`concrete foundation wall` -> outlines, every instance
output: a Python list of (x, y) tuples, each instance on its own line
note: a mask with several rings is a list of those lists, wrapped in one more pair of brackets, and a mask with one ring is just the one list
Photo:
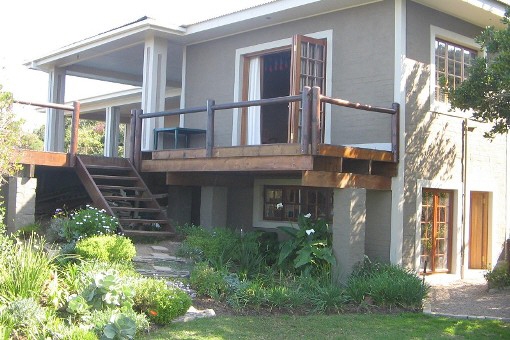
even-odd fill
[(6, 188), (5, 197), (7, 198), (6, 213), (5, 219), (7, 227), (7, 231), (12, 233), (22, 227), (35, 222), (35, 212), (36, 196), (37, 178), (9, 177)]
[(236, 229), (242, 229), (245, 231), (250, 231), (253, 227), (252, 219), (253, 215), (253, 187), (228, 187), (228, 199), (227, 226)]
[(391, 222), (391, 191), (382, 191), (368, 190), (366, 196), (366, 219), (365, 242), (365, 253), (370, 259), (388, 263), (390, 260)]
[(201, 192), (200, 225), (206, 228), (223, 227), (227, 227), (227, 203), (228, 191), (227, 187), (202, 187)]

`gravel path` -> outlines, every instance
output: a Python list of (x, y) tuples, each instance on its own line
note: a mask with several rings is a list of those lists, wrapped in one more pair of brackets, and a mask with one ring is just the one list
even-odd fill
[(483, 276), (484, 271), (476, 270), (470, 270), (463, 281), (457, 276), (446, 274), (439, 274), (426, 277), (426, 282), (431, 285), (431, 289), (428, 301), (425, 305), (430, 307), (430, 312), (438, 314), (451, 315), (462, 317), (478, 317), (501, 318), (506, 321), (510, 321), (510, 290), (488, 290), (486, 282)]

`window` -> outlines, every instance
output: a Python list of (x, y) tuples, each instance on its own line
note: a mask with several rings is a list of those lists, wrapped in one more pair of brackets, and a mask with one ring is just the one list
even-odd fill
[(441, 89), (441, 83), (443, 79), (447, 81), (447, 84), (455, 88), (465, 79), (469, 76), (469, 67), (474, 59), (477, 57), (477, 51), (473, 49), (449, 42), (445, 40), (436, 38), (435, 43), (435, 100), (446, 103), (448, 102), (447, 95)]
[(264, 220), (289, 221), (297, 221), (298, 216), (302, 214), (306, 214), (310, 213), (312, 218), (317, 219), (319, 218), (328, 221), (332, 221), (333, 192), (331, 189), (300, 187), (298, 186), (264, 186)]
[(440, 190), (424, 189), (422, 197), (421, 234), (421, 245), (420, 270), (423, 270), (425, 261), (427, 262), (427, 271), (436, 272), (445, 272), (450, 270), (452, 221), (452, 211), (453, 195), (451, 191)]

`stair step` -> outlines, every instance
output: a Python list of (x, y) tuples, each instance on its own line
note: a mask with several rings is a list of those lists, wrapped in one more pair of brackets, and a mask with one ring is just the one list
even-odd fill
[(167, 224), (169, 223), (168, 220), (162, 220), (148, 219), (126, 218), (122, 218), (118, 221), (122, 224), (134, 223), (135, 224), (152, 224), (156, 223), (161, 224)]
[(126, 236), (155, 236), (170, 237), (175, 236), (175, 232), (163, 231), (153, 231), (133, 230), (128, 230), (124, 229), (122, 233)]
[(132, 176), (124, 176), (106, 175), (92, 175), (90, 176), (94, 179), (107, 180), (113, 180), (132, 181), (137, 181), (138, 179), (138, 177)]
[(126, 166), (112, 165), (103, 165), (89, 164), (85, 164), (85, 167), (88, 169), (107, 170), (126, 171), (131, 171), (131, 168)]
[(137, 201), (141, 202), (145, 202), (152, 201), (152, 198), (148, 197), (141, 197), (123, 196), (103, 196), (106, 200), (115, 201), (133, 201), (137, 202)]
[(112, 210), (121, 211), (143, 212), (159, 212), (163, 211), (163, 209), (153, 208), (147, 208), (129, 207), (111, 207)]
[(141, 187), (124, 186), (106, 185), (98, 185), (96, 186), (100, 189), (105, 189), (126, 190), (141, 191), (145, 191), (145, 188)]

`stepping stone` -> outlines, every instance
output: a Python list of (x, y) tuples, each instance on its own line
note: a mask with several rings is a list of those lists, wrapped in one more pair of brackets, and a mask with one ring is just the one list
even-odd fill
[(171, 259), (171, 256), (165, 253), (151, 253), (152, 256), (156, 259)]
[(169, 250), (168, 248), (161, 246), (153, 246), (155, 245), (151, 246), (151, 247), (153, 250), (158, 251), (168, 252)]
[(213, 309), (197, 310), (195, 307), (191, 306), (185, 315), (178, 318), (173, 321), (176, 322), (186, 322), (194, 320), (200, 318), (212, 317), (216, 316), (216, 315)]

